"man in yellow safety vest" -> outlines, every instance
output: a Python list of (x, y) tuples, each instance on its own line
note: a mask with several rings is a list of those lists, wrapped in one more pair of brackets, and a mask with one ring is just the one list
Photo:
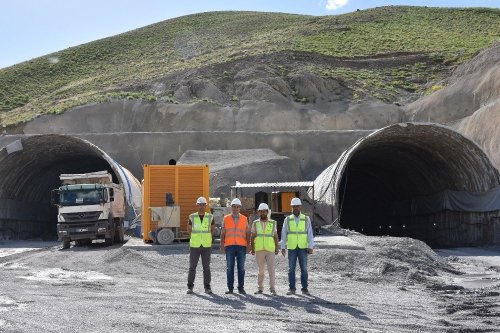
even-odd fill
[(309, 295), (308, 286), (307, 256), (313, 253), (314, 243), (312, 224), (309, 217), (301, 213), (302, 204), (300, 198), (292, 198), (291, 203), (293, 214), (286, 217), (282, 228), (281, 247), (283, 256), (285, 256), (288, 248), (288, 255), (289, 269), (288, 273), (289, 287), (287, 295), (294, 295), (296, 290), (296, 284), (295, 271), (298, 258), (301, 274), (301, 278), (302, 294)]
[(263, 284), (266, 265), (269, 274), (270, 286), (270, 291), (273, 296), (276, 296), (275, 281), (275, 256), (279, 253), (278, 244), (278, 237), (276, 221), (268, 218), (269, 206), (265, 203), (261, 203), (258, 208), (258, 212), (260, 219), (254, 221), (251, 232), (252, 236), (252, 254), (256, 256), (256, 260), (259, 268), (258, 279), (258, 289), (254, 294), (262, 294), (264, 289)]
[(187, 285), (188, 289), (187, 294), (193, 294), (194, 281), (195, 279), (197, 265), (201, 255), (203, 270), (203, 279), (205, 291), (208, 294), (212, 294), (210, 283), (211, 283), (210, 261), (211, 255), (212, 239), (215, 232), (215, 223), (212, 214), (205, 212), (207, 205), (207, 200), (203, 197), (199, 197), (196, 202), (198, 209), (197, 213), (190, 214), (188, 223), (187, 230), (190, 235), (190, 255), (188, 279)]

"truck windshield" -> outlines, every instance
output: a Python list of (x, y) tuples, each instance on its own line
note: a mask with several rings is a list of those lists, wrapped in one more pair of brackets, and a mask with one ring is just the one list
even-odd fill
[(63, 206), (87, 205), (96, 204), (100, 204), (104, 202), (103, 193), (102, 189), (76, 189), (74, 190), (64, 190), (60, 192), (60, 204)]

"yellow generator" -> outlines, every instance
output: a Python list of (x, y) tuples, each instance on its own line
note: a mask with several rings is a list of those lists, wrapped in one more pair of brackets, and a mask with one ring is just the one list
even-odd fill
[[(185, 239), (189, 237), (187, 233), (187, 223), (190, 214), (197, 211), (196, 201), (198, 197), (203, 196), (208, 200), (209, 196), (209, 169), (208, 165), (144, 165), (144, 172), (142, 216), (142, 224), (143, 238), (145, 242), (150, 242), (155, 241), (161, 244), (167, 244), (171, 243), (176, 239)], [(207, 207), (207, 211), (210, 211), (210, 207)]]

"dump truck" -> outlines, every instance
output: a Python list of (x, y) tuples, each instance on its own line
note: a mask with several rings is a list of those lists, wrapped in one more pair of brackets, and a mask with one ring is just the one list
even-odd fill
[[(154, 242), (162, 245), (171, 243), (175, 240), (188, 239), (187, 222), (190, 214), (197, 211), (196, 200), (199, 196), (209, 197), (209, 165), (144, 165), (144, 170), (142, 216), (142, 225), (143, 241), (148, 242)], [(209, 206), (206, 211), (211, 211)]]
[(122, 185), (112, 183), (112, 175), (107, 171), (79, 174), (61, 174), (59, 178), (63, 184), (57, 189), (52, 190), (51, 197), (51, 202), (58, 207), (57, 224), (58, 239), (62, 242), (63, 249), (70, 248), (70, 242), (75, 241), (76, 246), (86, 245), (97, 239), (104, 239), (106, 244), (122, 243), (124, 239), (124, 224), (125, 212), (124, 191)]

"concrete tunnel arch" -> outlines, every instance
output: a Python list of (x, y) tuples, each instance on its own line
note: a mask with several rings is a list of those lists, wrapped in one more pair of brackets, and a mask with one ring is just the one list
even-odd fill
[(60, 185), (59, 175), (63, 173), (82, 173), (107, 170), (112, 174), (114, 182), (122, 183), (125, 189), (126, 213), (126, 220), (133, 220), (140, 211), (141, 199), (141, 184), (131, 173), (98, 147), (88, 141), (71, 136), (50, 134), (52, 135), (36, 135), (24, 137), (13, 142), (0, 151), (0, 237), (10, 239), (28, 239), (33, 238), (56, 239), (57, 209), (50, 204), (50, 190), (56, 188)]
[[(334, 206), (341, 227), (357, 231), (369, 235), (408, 236), (426, 241), (429, 245), (441, 247), (487, 244), (493, 242), (494, 226), (492, 217), (499, 216), (500, 181), (498, 171), (480, 147), (454, 130), (438, 124), (418, 123), (403, 123), (389, 126), (376, 131), (361, 139), (341, 155), (337, 162), (325, 170), (315, 181), (315, 196)], [(458, 198), (458, 204), (469, 205), (468, 198), (476, 199), (480, 196), (496, 197), (494, 204), (489, 201), (486, 205), (478, 199), (476, 207), (460, 207), (453, 209), (448, 208), (450, 198)]]

